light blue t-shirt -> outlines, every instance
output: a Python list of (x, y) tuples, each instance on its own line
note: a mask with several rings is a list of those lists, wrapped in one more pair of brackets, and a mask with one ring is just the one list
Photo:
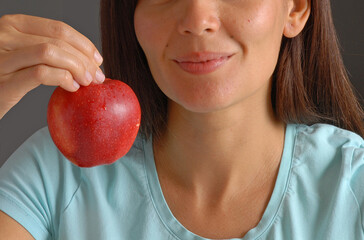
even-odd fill
[[(52, 142), (47, 128), (43, 128), (30, 137), (9, 159), (0, 170), (0, 209), (12, 217), (27, 229), (35, 239), (88, 240), (201, 240), (206, 239), (188, 230), (174, 217), (167, 204), (162, 193), (153, 157), (152, 142), (138, 137), (129, 153), (113, 164), (89, 168), (80, 168), (74, 165), (63, 157)], [(284, 150), (275, 186), (269, 203), (259, 224), (244, 236), (244, 240), (258, 239), (263, 240), (355, 240), (364, 239), (363, 223), (364, 201), (364, 147), (363, 139), (355, 134), (330, 125), (318, 124), (311, 126), (288, 124), (286, 130)]]

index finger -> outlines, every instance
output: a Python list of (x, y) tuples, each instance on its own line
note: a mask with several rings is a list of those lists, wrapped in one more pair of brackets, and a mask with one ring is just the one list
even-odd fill
[(7, 15), (6, 18), (7, 22), (18, 31), (29, 34), (43, 36), (60, 39), (67, 42), (74, 47), (95, 61), (99, 65), (101, 65), (103, 59), (102, 59), (101, 55), (93, 43), (86, 37), (67, 24), (61, 21), (44, 18), (40, 17), (21, 14), (15, 14), (13, 15)]

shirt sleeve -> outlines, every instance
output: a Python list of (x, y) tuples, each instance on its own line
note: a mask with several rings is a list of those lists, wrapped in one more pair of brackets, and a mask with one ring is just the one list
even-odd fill
[(361, 140), (357, 142), (357, 146), (353, 146), (351, 151), (349, 151), (352, 156), (351, 169), (351, 173), (350, 186), (358, 204), (361, 216), (360, 222), (364, 232), (364, 143), (363, 139), (359, 139)]
[(37, 240), (41, 240), (56, 239), (57, 232), (56, 227), (62, 212), (70, 201), (80, 182), (80, 175), (78, 169), (63, 157), (52, 142), (49, 133), (48, 128), (43, 128), (34, 134), (21, 145), (9, 158), (0, 169), (0, 209), (19, 223)]

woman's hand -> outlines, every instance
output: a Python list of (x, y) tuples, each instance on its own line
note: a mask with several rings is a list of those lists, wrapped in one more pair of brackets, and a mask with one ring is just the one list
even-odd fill
[(59, 86), (71, 92), (77, 91), (80, 85), (87, 86), (93, 81), (100, 84), (106, 78), (99, 67), (103, 61), (97, 49), (92, 42), (80, 33), (68, 25), (60, 21), (53, 20), (27, 15), (17, 14), (15, 15), (5, 15), (0, 18), (0, 119), (28, 92), (37, 87), (41, 84), (55, 86)]

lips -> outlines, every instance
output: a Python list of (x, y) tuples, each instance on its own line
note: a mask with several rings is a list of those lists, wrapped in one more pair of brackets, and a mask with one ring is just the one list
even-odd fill
[(233, 55), (232, 53), (228, 53), (206, 52), (194, 52), (187, 55), (176, 58), (172, 60), (183, 70), (189, 73), (194, 74), (205, 74), (213, 72), (224, 65)]

